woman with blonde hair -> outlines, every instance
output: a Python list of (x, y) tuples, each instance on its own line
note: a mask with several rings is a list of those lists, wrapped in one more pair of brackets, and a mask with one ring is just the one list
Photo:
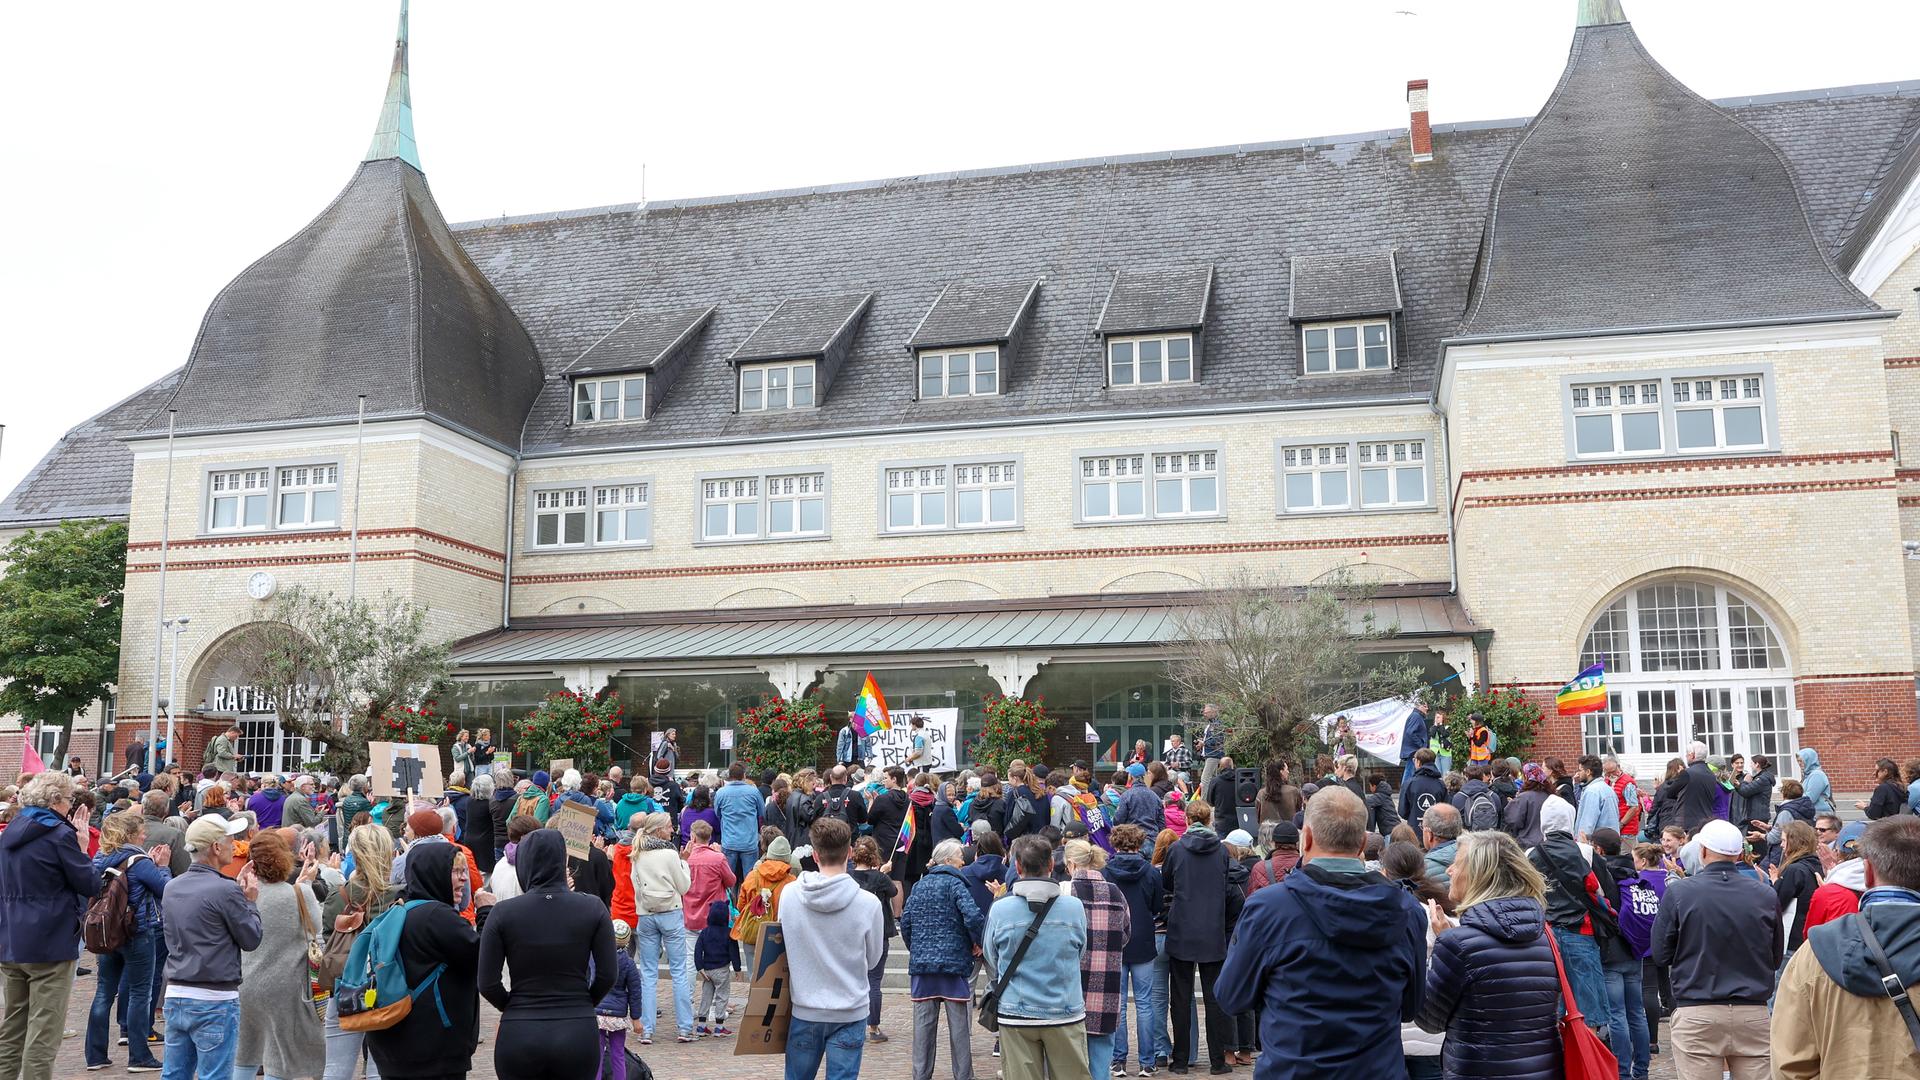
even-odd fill
[(1513, 1080), (1558, 1080), (1562, 1073), (1558, 1029), (1559, 979), (1544, 906), (1545, 881), (1510, 835), (1493, 831), (1475, 831), (1461, 835), (1450, 872), (1450, 896), (1460, 914), (1458, 927), (1435, 902), (1428, 901), (1431, 925), (1437, 936), (1426, 978), (1424, 999), (1415, 1021), (1423, 1031), (1447, 1034), (1441, 1056), (1447, 1078), (1509, 1078)]
[[(391, 835), (384, 827), (367, 824), (353, 829), (348, 836), (347, 848), (354, 861), (353, 870), (342, 888), (331, 893), (323, 908), (322, 925), (327, 934), (351, 933), (364, 928), (391, 906), (398, 897), (390, 881), (395, 854)], [(328, 999), (324, 1021), (325, 1061), (324, 1080), (351, 1080), (361, 1060), (365, 1060), (368, 1080), (378, 1080), (378, 1069), (364, 1049), (365, 1033), (340, 1030), (336, 1000)]]

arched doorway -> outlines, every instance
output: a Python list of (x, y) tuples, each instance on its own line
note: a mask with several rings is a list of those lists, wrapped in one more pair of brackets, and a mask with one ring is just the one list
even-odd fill
[[(278, 713), (279, 690), (254, 684), (254, 653), (263, 646), (253, 632), (267, 623), (248, 623), (221, 636), (202, 654), (182, 692), (178, 719), (235, 723), (242, 731), (238, 751), (246, 773), (291, 772), (318, 756), (312, 741), (283, 730)], [(290, 689), (298, 706), (310, 713), (324, 712), (326, 693), (318, 678), (310, 674)]]
[(1737, 587), (1700, 579), (1663, 579), (1629, 587), (1601, 610), (1583, 640), (1578, 666), (1606, 662), (1609, 708), (1582, 716), (1584, 753), (1613, 753), (1635, 766), (1640, 778), (1659, 777), (1668, 759), (1683, 755), (1689, 741), (1705, 742), (1709, 755), (1764, 754), (1774, 759), (1781, 775), (1793, 773), (1793, 686), (1791, 664), (1775, 625), (1763, 609)]

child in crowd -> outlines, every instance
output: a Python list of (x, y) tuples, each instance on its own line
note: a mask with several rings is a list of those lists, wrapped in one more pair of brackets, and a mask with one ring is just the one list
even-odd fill
[[(616, 949), (615, 960), (618, 970), (610, 988), (596, 1005), (595, 1010), (600, 1042), (600, 1068), (597, 1080), (626, 1080), (626, 1038), (628, 1030), (643, 1031), (641, 976), (629, 952), (632, 932), (627, 921), (615, 919), (613, 925)], [(588, 973), (591, 979), (591, 960)]]
[(741, 964), (739, 945), (730, 935), (731, 920), (728, 903), (723, 899), (710, 903), (706, 926), (697, 935), (694, 951), (694, 961), (698, 978), (698, 998), (695, 1011), (696, 1037), (727, 1036), (734, 1033), (724, 1025), (728, 1014), (731, 972)]

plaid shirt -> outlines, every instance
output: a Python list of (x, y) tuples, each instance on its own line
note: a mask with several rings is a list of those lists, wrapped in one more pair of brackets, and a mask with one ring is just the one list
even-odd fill
[(1075, 871), (1070, 881), (1071, 893), (1084, 904), (1087, 920), (1087, 944), (1082, 956), (1082, 975), (1087, 1033), (1091, 1035), (1111, 1035), (1118, 1025), (1122, 1003), (1122, 953), (1131, 936), (1131, 914), (1124, 895), (1119, 888), (1094, 870)]
[(1163, 752), (1162, 761), (1170, 772), (1186, 772), (1192, 769), (1192, 751), (1184, 745), (1176, 747), (1169, 747)]

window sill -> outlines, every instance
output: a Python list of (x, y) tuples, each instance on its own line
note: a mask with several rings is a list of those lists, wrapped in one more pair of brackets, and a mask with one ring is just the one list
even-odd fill
[(959, 534), (969, 534), (1023, 531), (1024, 525), (1020, 523), (1006, 525), (962, 526), (933, 529), (901, 530), (897, 531), (881, 530), (876, 532), (875, 537), (882, 539), (907, 539)]
[(1276, 519), (1370, 516), (1436, 512), (1437, 507), (1431, 503), (1418, 505), (1345, 509), (1282, 510), (1275, 514)]
[(1352, 370), (1341, 370), (1322, 372), (1312, 372), (1302, 369), (1299, 377), (1307, 379), (1319, 379), (1342, 378), (1370, 375), (1379, 375), (1392, 374), (1397, 369), (1391, 362), (1388, 366), (1377, 368), (1364, 368)]
[(1672, 463), (1690, 461), (1725, 459), (1760, 456), (1778, 456), (1784, 452), (1777, 444), (1754, 448), (1663, 452), (1656, 454), (1619, 454), (1566, 457), (1566, 463), (1570, 465), (1638, 463), (1645, 462)]
[(196, 534), (195, 539), (216, 541), (225, 540), (251, 540), (267, 537), (281, 537), (291, 539), (312, 539), (336, 536), (346, 537), (350, 531), (336, 526), (281, 528), (266, 527), (245, 529), (212, 530), (204, 529)]
[(1213, 524), (1224, 523), (1229, 519), (1223, 515), (1170, 517), (1148, 517), (1118, 520), (1081, 521), (1077, 520), (1073, 523), (1073, 528), (1103, 528), (1121, 526), (1200, 524)]
[(822, 542), (832, 540), (831, 534), (789, 537), (761, 537), (730, 539), (699, 539), (692, 541), (691, 547), (699, 548), (717, 548), (773, 544), (784, 544)]
[(617, 551), (642, 551), (651, 550), (654, 546), (651, 541), (641, 542), (593, 544), (559, 546), (525, 547), (518, 553), (525, 556), (545, 556), (599, 553)]
[(1105, 389), (1111, 392), (1125, 393), (1139, 391), (1151, 391), (1194, 386), (1198, 384), (1198, 379), (1177, 380), (1152, 383), (1141, 383), (1119, 384), (1108, 383)]

